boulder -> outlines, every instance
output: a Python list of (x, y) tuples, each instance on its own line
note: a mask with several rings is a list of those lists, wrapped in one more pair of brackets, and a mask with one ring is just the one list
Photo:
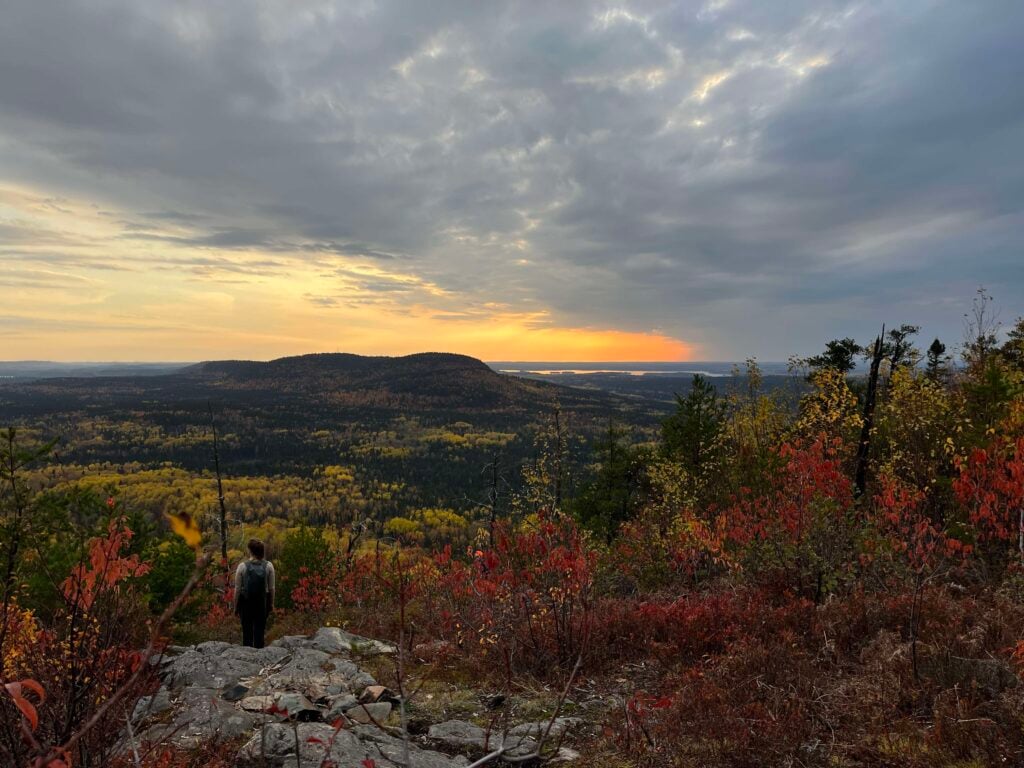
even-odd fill
[(310, 641), (311, 647), (331, 654), (344, 653), (355, 653), (365, 655), (393, 654), (397, 651), (394, 646), (380, 641), (355, 635), (336, 627), (321, 627), (312, 637)]
[(370, 685), (365, 688), (359, 698), (359, 703), (371, 703), (381, 701), (387, 701), (393, 704), (398, 702), (396, 695), (391, 690), (384, 686), (378, 685)]
[(304, 635), (290, 635), (284, 636), (272, 642), (268, 647), (281, 648), (290, 651), (300, 648), (310, 647), (310, 638)]
[(430, 726), (427, 736), (429, 741), (445, 748), (460, 751), (468, 751), (475, 754), (484, 752), (488, 744), (488, 734), (483, 728), (467, 721), (457, 720), (451, 720)]
[(464, 766), (470, 762), (463, 756), (452, 757), (438, 752), (421, 749), (398, 738), (372, 725), (357, 725), (350, 730), (359, 740), (371, 747), (380, 757), (375, 758), (379, 768), (381, 758), (388, 761), (386, 765), (394, 764), (400, 766), (405, 764), (404, 757), (405, 747), (409, 746), (410, 758), (409, 764), (415, 768), (448, 768), (448, 766)]
[(156, 693), (150, 696), (144, 696), (139, 699), (133, 709), (131, 717), (133, 723), (138, 723), (156, 716), (170, 709), (171, 707), (170, 693), (166, 686), (161, 686)]
[(345, 711), (353, 707), (359, 703), (357, 699), (352, 693), (344, 693), (332, 696), (326, 698), (326, 710), (324, 716), (326, 722), (332, 723), (338, 718), (343, 716)]
[(240, 683), (230, 687), (222, 693), (222, 697), (225, 701), (234, 702), (242, 700), (249, 692), (249, 687)]
[(387, 702), (376, 702), (365, 704), (359, 704), (344, 711), (344, 715), (353, 722), (366, 724), (371, 723), (381, 724), (390, 716), (392, 705)]
[(240, 663), (235, 660), (221, 659), (215, 656), (204, 654), (194, 649), (190, 649), (173, 660), (165, 669), (164, 678), (169, 688), (176, 691), (191, 686), (196, 686), (213, 689), (220, 689), (237, 683), (240, 678), (256, 674), (259, 669), (258, 665), (250, 663)]
[(500, 746), (504, 748), (506, 755), (512, 758), (521, 758), (536, 751), (537, 741), (522, 729), (516, 734), (510, 730), (507, 734), (494, 730), (489, 733), (483, 728), (467, 721), (453, 720), (431, 726), (428, 731), (427, 739), (433, 744), (444, 750), (479, 756), (496, 749)]
[(278, 714), (292, 720), (308, 722), (322, 720), (321, 711), (310, 702), (307, 697), (295, 692), (287, 692), (278, 695), (274, 704)]
[[(509, 729), (509, 737), (530, 737), (538, 739), (547, 731), (549, 720), (540, 721), (520, 724)], [(578, 727), (581, 723), (580, 718), (568, 717), (557, 717), (551, 724), (550, 731), (548, 731), (548, 738), (558, 738), (566, 731)]]
[[(326, 758), (339, 766), (358, 766), (365, 759), (373, 760), (377, 768), (456, 768), (467, 765), (465, 758), (453, 758), (407, 744), (372, 727), (372, 732), (336, 730), (329, 725), (320, 723), (303, 723), (296, 726), (281, 724), (267, 725), (241, 748), (236, 758), (236, 768), (319, 768)], [(409, 763), (404, 760), (406, 745), (409, 751)]]
[(558, 753), (549, 759), (550, 763), (554, 764), (574, 762), (582, 757), (581, 753), (573, 749), (563, 746), (559, 748)]
[(274, 705), (276, 696), (272, 695), (259, 695), (255, 696), (247, 696), (239, 701), (239, 707), (246, 711), (253, 712), (266, 713)]
[[(195, 646), (195, 650), (201, 653), (216, 655), (222, 655), (233, 650), (236, 646), (224, 641), (206, 641)], [(240, 646), (239, 649), (244, 654), (257, 649)]]

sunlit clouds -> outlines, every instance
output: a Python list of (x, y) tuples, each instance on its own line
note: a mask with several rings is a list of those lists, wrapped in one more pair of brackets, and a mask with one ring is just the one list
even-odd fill
[(4, 234), (2, 286), (6, 299), (0, 322), (5, 338), (5, 355), (15, 359), (192, 360), (216, 357), (261, 359), (312, 351), (347, 351), (366, 354), (407, 354), (425, 350), (456, 351), (484, 358), (639, 360), (686, 359), (693, 348), (663, 334), (558, 326), (547, 310), (515, 311), (510, 305), (471, 301), (406, 271), (383, 254), (329, 249), (318, 243), (281, 244), (271, 252), (239, 247), (197, 246), (187, 216), (137, 216), (105, 210), (65, 198), (45, 198), (27, 189), (0, 188), (0, 226)]
[(1024, 92), (1016, 84), (1024, 80), (1024, 4), (1010, 0), (968, 4), (951, 0), (707, 0), (440, 3), (266, 0), (245, 13), (233, 2), (122, 0), (53, 4), (17, 0), (5, 6), (0, 39), (0, 358), (157, 359), (261, 358), (320, 350), (391, 354), (429, 350), (464, 352), (488, 359), (574, 360), (777, 359), (814, 352), (830, 337), (874, 335), (881, 323), (913, 323), (955, 345), (962, 331), (957, 320), (981, 283), (1014, 313), (1024, 290), (1019, 251), (1024, 238)]

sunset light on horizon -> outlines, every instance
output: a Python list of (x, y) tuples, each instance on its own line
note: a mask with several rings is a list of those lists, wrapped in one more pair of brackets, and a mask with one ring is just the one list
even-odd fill
[(64, 198), (46, 198), (35, 191), (0, 187), (0, 210), (8, 220), (33, 230), (35, 236), (18, 243), (5, 283), (14, 288), (4, 310), (16, 314), (20, 322), (9, 319), (2, 358), (65, 361), (193, 361), (211, 359), (268, 359), (312, 352), (340, 351), (369, 355), (402, 355), (428, 351), (455, 352), (485, 359), (575, 360), (584, 361), (680, 361), (692, 359), (695, 346), (658, 332), (561, 326), (549, 311), (526, 301), (530, 311), (459, 296), (405, 270), (410, 266), (397, 259), (369, 261), (363, 254), (320, 250), (308, 243), (287, 244), (270, 251), (201, 247), (185, 242), (192, 231), (186, 223), (147, 219), (128, 223), (131, 214)]

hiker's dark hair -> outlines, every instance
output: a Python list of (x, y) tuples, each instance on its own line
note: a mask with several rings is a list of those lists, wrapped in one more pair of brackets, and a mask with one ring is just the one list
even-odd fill
[(263, 559), (265, 556), (265, 545), (263, 541), (254, 538), (249, 540), (248, 545), (247, 545), (250, 552), (256, 559)]

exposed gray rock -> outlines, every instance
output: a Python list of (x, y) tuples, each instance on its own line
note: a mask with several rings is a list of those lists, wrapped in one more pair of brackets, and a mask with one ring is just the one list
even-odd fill
[[(195, 650), (201, 653), (217, 655), (222, 655), (226, 652), (232, 651), (235, 647), (230, 643), (223, 641), (206, 641), (195, 646)], [(245, 654), (256, 649), (240, 646), (240, 650)]]
[(219, 642), (208, 642), (187, 650), (175, 657), (165, 666), (163, 674), (171, 690), (179, 690), (188, 686), (222, 689), (236, 684), (242, 679), (258, 675), (267, 668), (284, 660), (288, 655), (288, 650), (281, 648), (252, 649)]
[(448, 748), (459, 750), (468, 748), (475, 752), (483, 752), (488, 742), (488, 734), (483, 728), (467, 721), (457, 720), (452, 720), (430, 726), (427, 736), (430, 741)]
[(497, 731), (488, 732), (483, 728), (467, 721), (453, 720), (431, 726), (428, 731), (428, 741), (442, 749), (478, 756), (501, 747), (505, 748), (505, 755), (515, 758), (531, 754), (536, 751), (537, 743), (526, 731), (504, 733)]
[[(214, 641), (183, 649), (167, 659), (160, 672), (166, 683), (157, 693), (138, 702), (133, 713), (136, 742), (168, 744), (187, 749), (206, 743), (242, 738), (249, 740), (237, 756), (237, 768), (318, 768), (325, 755), (340, 768), (359, 765), (368, 757), (380, 768), (449, 768), (468, 765), (467, 755), (477, 756), (504, 743), (510, 757), (528, 756), (535, 751), (539, 734), (546, 730), (547, 722), (521, 724), (506, 734), (495, 731), (487, 735), (484, 729), (466, 721), (451, 721), (430, 727), (428, 741), (456, 757), (425, 749), (395, 737), (396, 728), (385, 725), (398, 701), (393, 692), (380, 685), (356, 662), (362, 653), (388, 653), (393, 647), (333, 628), (323, 628), (310, 637), (290, 636), (260, 650)], [(550, 732), (554, 738), (576, 723), (574, 718), (559, 718)], [(572, 750), (563, 749), (557, 759), (572, 760)], [(342, 727), (336, 733), (332, 723)]]
[(290, 635), (284, 636), (272, 642), (268, 647), (282, 648), (289, 651), (294, 650), (297, 648), (310, 647), (310, 638), (304, 635)]
[(358, 703), (357, 699), (352, 693), (343, 693), (326, 698), (326, 704), (327, 708), (324, 717), (325, 722), (333, 723), (339, 717), (343, 716), (346, 710), (350, 709)]
[[(517, 725), (509, 729), (509, 737), (530, 736), (538, 739), (548, 730), (548, 720)], [(557, 717), (551, 724), (548, 738), (558, 738), (566, 731), (578, 727), (581, 723), (580, 718), (568, 717)]]
[(367, 685), (374, 684), (373, 678), (348, 659), (335, 657), (316, 649), (298, 647), (294, 649), (286, 663), (274, 672), (254, 685), (252, 692), (254, 696), (281, 691), (298, 691), (315, 701), (327, 696), (360, 690)]
[[(405, 744), (403, 740), (391, 735), (372, 725), (356, 725), (350, 731), (363, 742), (372, 746), (380, 756), (400, 766), (405, 764), (404, 757)], [(438, 752), (420, 749), (410, 743), (410, 765), (414, 768), (446, 768), (450, 766), (463, 766), (470, 762), (463, 756), (452, 757)], [(381, 758), (375, 758), (379, 764)]]
[(581, 753), (568, 747), (563, 746), (559, 748), (558, 753), (548, 761), (553, 764), (574, 762), (582, 757)]
[(337, 627), (323, 627), (311, 636), (294, 635), (284, 636), (272, 642), (269, 646), (293, 650), (301, 648), (310, 648), (333, 654), (349, 654), (366, 655), (395, 653), (396, 649), (394, 645), (350, 633)]
[(245, 711), (254, 712), (265, 712), (271, 708), (275, 702), (276, 696), (272, 694), (266, 695), (247, 696), (239, 701), (239, 707)]
[(291, 654), (287, 649), (276, 647), (267, 647), (258, 649), (229, 644), (227, 648), (219, 650), (214, 654), (222, 658), (235, 659), (239, 661), (258, 664), (265, 668), (278, 664), (285, 660)]
[(161, 714), (171, 708), (170, 693), (166, 686), (161, 686), (156, 693), (150, 696), (144, 696), (139, 699), (134, 708), (131, 716), (134, 723), (138, 723), (149, 719)]
[(326, 757), (339, 766), (358, 766), (363, 759), (371, 758), (378, 768), (456, 768), (467, 764), (465, 758), (452, 758), (439, 753), (420, 749), (414, 745), (409, 745), (409, 762), (404, 762), (404, 742), (373, 728), (373, 733), (344, 730), (335, 731), (330, 725), (317, 723), (303, 723), (294, 728), (290, 725), (274, 724), (265, 727), (240, 749), (236, 759), (236, 767), (244, 768), (317, 768)]
[(267, 722), (273, 718), (243, 711), (232, 704), (221, 699), (216, 690), (191, 686), (183, 690), (179, 703), (181, 708), (173, 722), (153, 727), (139, 735), (141, 741), (168, 743), (181, 748), (192, 748), (204, 743), (228, 740), (250, 733), (256, 726)]
[(359, 723), (382, 723), (390, 716), (392, 706), (389, 702), (374, 702), (373, 703), (359, 704), (350, 708), (344, 712), (345, 716), (354, 722)]
[(198, 686), (218, 689), (237, 683), (241, 677), (256, 674), (259, 668), (256, 664), (242, 663), (232, 660), (221, 660), (215, 656), (207, 655), (194, 649), (190, 649), (175, 659), (168, 665), (165, 677), (167, 684), (173, 690), (180, 690), (189, 686)]
[(222, 692), (221, 698), (230, 702), (236, 702), (246, 697), (249, 692), (249, 687), (240, 683), (228, 688)]
[[(462, 752), (477, 755), (504, 746), (507, 755), (514, 758), (528, 755), (536, 751), (539, 739), (548, 728), (548, 721), (543, 721), (520, 724), (509, 729), (507, 733), (496, 731), (488, 732), (483, 728), (467, 721), (452, 720), (433, 725), (429, 728), (427, 737), (430, 742), (442, 749)], [(576, 718), (559, 717), (551, 725), (549, 735), (548, 748), (554, 745), (552, 741), (559, 738), (565, 731), (577, 726), (580, 721)], [(564, 761), (572, 760), (569, 749), (564, 755), (560, 752), (558, 758)]]
[(321, 711), (316, 707), (301, 693), (291, 692), (286, 692), (278, 695), (274, 703), (277, 710), (283, 710), (282, 715), (290, 719), (308, 722), (322, 720)]
[(336, 627), (322, 627), (311, 638), (311, 647), (330, 653), (339, 653), (344, 652), (368, 655), (377, 654), (393, 654), (396, 650), (394, 646), (380, 641), (355, 635)]
[(379, 685), (368, 685), (359, 696), (359, 703), (371, 703), (379, 701), (387, 701), (393, 703), (397, 703), (397, 698), (393, 692), (385, 686)]

